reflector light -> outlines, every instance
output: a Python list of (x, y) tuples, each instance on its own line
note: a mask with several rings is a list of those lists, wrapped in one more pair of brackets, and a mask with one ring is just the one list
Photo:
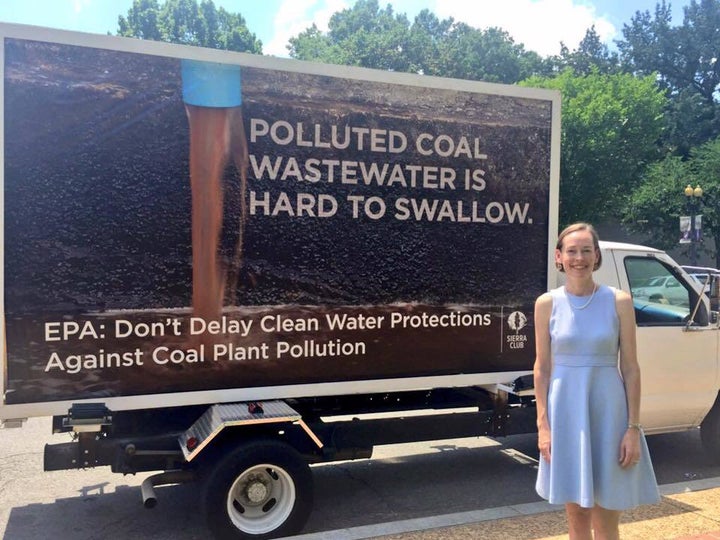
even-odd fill
[(198, 443), (198, 439), (195, 437), (189, 437), (186, 442), (186, 446), (189, 451), (193, 450), (197, 447)]

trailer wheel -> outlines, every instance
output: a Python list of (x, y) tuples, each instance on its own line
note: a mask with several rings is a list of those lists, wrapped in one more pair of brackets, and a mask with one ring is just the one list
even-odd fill
[(705, 451), (709, 458), (715, 462), (720, 464), (720, 394), (711, 409), (702, 422), (700, 430), (702, 444)]
[(244, 444), (233, 449), (215, 464), (206, 479), (203, 498), (205, 514), (209, 529), (220, 539), (251, 539), (258, 540), (293, 535), (301, 530), (308, 518), (313, 504), (313, 481), (309, 466), (296, 450), (287, 444), (271, 440), (262, 440)]

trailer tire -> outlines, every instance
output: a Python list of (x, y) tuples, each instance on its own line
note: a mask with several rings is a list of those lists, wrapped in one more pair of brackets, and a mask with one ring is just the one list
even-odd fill
[(204, 486), (203, 501), (205, 517), (209, 528), (218, 539), (248, 539), (259, 540), (293, 535), (300, 531), (306, 522), (313, 505), (313, 480), (309, 465), (294, 448), (287, 444), (272, 440), (258, 440), (235, 447), (217, 461), (207, 473)]
[(720, 463), (720, 394), (716, 399), (715, 403), (702, 422), (700, 429), (701, 439), (702, 445), (708, 457), (715, 463)]

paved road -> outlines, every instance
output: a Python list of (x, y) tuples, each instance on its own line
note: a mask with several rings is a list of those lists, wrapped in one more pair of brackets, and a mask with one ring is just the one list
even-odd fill
[[(514, 436), (496, 441), (484, 438), (456, 440), (394, 446), (377, 449), (374, 459), (314, 467), (316, 494), (315, 509), (304, 532), (313, 532), (535, 502), (538, 498), (533, 489), (535, 472), (535, 441), (533, 436)], [(50, 419), (31, 419), (22, 429), (0, 430), (0, 439), (3, 455), (0, 461), (0, 532), (5, 540), (35, 540), (39, 538), (71, 538), (75, 540), (136, 539), (207, 539), (207, 532), (198, 509), (198, 495), (194, 485), (157, 488), (158, 505), (153, 511), (142, 508), (139, 486), (145, 475), (123, 477), (109, 472), (106, 468), (84, 471), (42, 472), (42, 453), (44, 442), (65, 442), (67, 435), (50, 436)], [(701, 450), (698, 432), (650, 436), (649, 441), (659, 483), (663, 484), (720, 477), (720, 466), (710, 463)]]

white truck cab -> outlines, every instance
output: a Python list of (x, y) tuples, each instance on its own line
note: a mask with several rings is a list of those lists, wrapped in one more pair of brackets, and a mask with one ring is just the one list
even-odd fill
[[(704, 445), (716, 455), (720, 454), (720, 404), (716, 404), (720, 386), (718, 314), (710, 311), (710, 298), (702, 293), (702, 287), (664, 252), (648, 247), (612, 242), (601, 242), (602, 264), (595, 275), (598, 282), (627, 291), (633, 295), (637, 325), (637, 348), (642, 377), (641, 419), (647, 433), (678, 431), (702, 425), (702, 436)], [(668, 287), (682, 287), (680, 293), (675, 289), (664, 295), (662, 289), (655, 289), (652, 295), (645, 295), (649, 281), (662, 276), (670, 276), (675, 279), (664, 280)]]

